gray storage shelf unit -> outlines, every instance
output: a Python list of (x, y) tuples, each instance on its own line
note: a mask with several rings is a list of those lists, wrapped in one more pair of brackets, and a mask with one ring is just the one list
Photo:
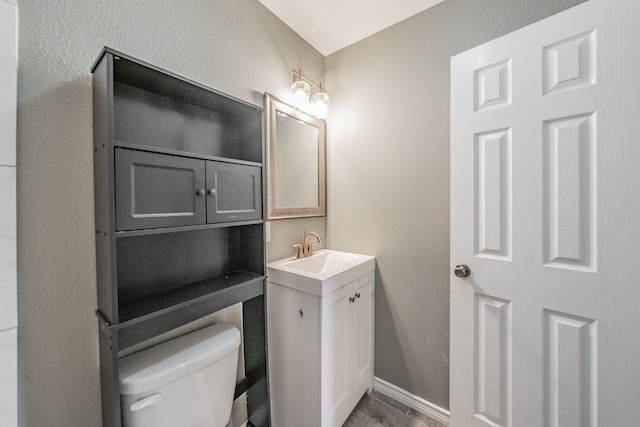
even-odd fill
[(118, 369), (120, 351), (237, 303), (243, 302), (243, 338), (246, 377), (237, 383), (235, 397), (247, 392), (249, 425), (260, 427), (271, 426), (267, 380), (265, 314), (264, 166), (263, 115), (262, 109), (109, 48), (104, 48), (93, 67), (94, 151), (94, 173), (98, 305), (96, 312), (99, 324), (103, 419), (104, 427), (121, 427)]

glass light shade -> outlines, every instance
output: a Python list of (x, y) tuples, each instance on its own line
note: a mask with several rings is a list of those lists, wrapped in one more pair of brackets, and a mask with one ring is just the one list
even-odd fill
[(325, 120), (328, 114), (329, 102), (329, 95), (325, 92), (318, 92), (313, 95), (312, 100), (313, 115), (319, 119)]
[(309, 103), (310, 87), (307, 81), (299, 80), (294, 82), (291, 86), (292, 94), (292, 104), (299, 109), (303, 110), (306, 109)]

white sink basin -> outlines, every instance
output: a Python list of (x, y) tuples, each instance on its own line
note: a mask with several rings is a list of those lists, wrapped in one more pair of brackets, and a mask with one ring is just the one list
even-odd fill
[(268, 281), (320, 296), (326, 295), (369, 272), (375, 269), (375, 258), (371, 256), (325, 249), (316, 251), (311, 257), (299, 259), (293, 257), (270, 263), (267, 266)]

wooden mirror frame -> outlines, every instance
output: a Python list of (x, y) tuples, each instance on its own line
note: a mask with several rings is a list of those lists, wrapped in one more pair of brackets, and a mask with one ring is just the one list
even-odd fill
[[(285, 103), (269, 93), (265, 93), (264, 100), (265, 109), (267, 116), (266, 124), (267, 154), (267, 171), (268, 219), (326, 216), (326, 160), (325, 156), (326, 144), (326, 124), (324, 120), (320, 120)], [(318, 206), (278, 208), (276, 202), (276, 137), (276, 119), (278, 111), (318, 129)]]

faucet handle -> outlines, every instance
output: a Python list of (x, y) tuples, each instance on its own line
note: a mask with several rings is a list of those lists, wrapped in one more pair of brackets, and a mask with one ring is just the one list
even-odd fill
[(303, 250), (301, 245), (299, 244), (295, 244), (291, 246), (298, 249), (297, 250), (296, 259), (304, 258), (303, 257)]

